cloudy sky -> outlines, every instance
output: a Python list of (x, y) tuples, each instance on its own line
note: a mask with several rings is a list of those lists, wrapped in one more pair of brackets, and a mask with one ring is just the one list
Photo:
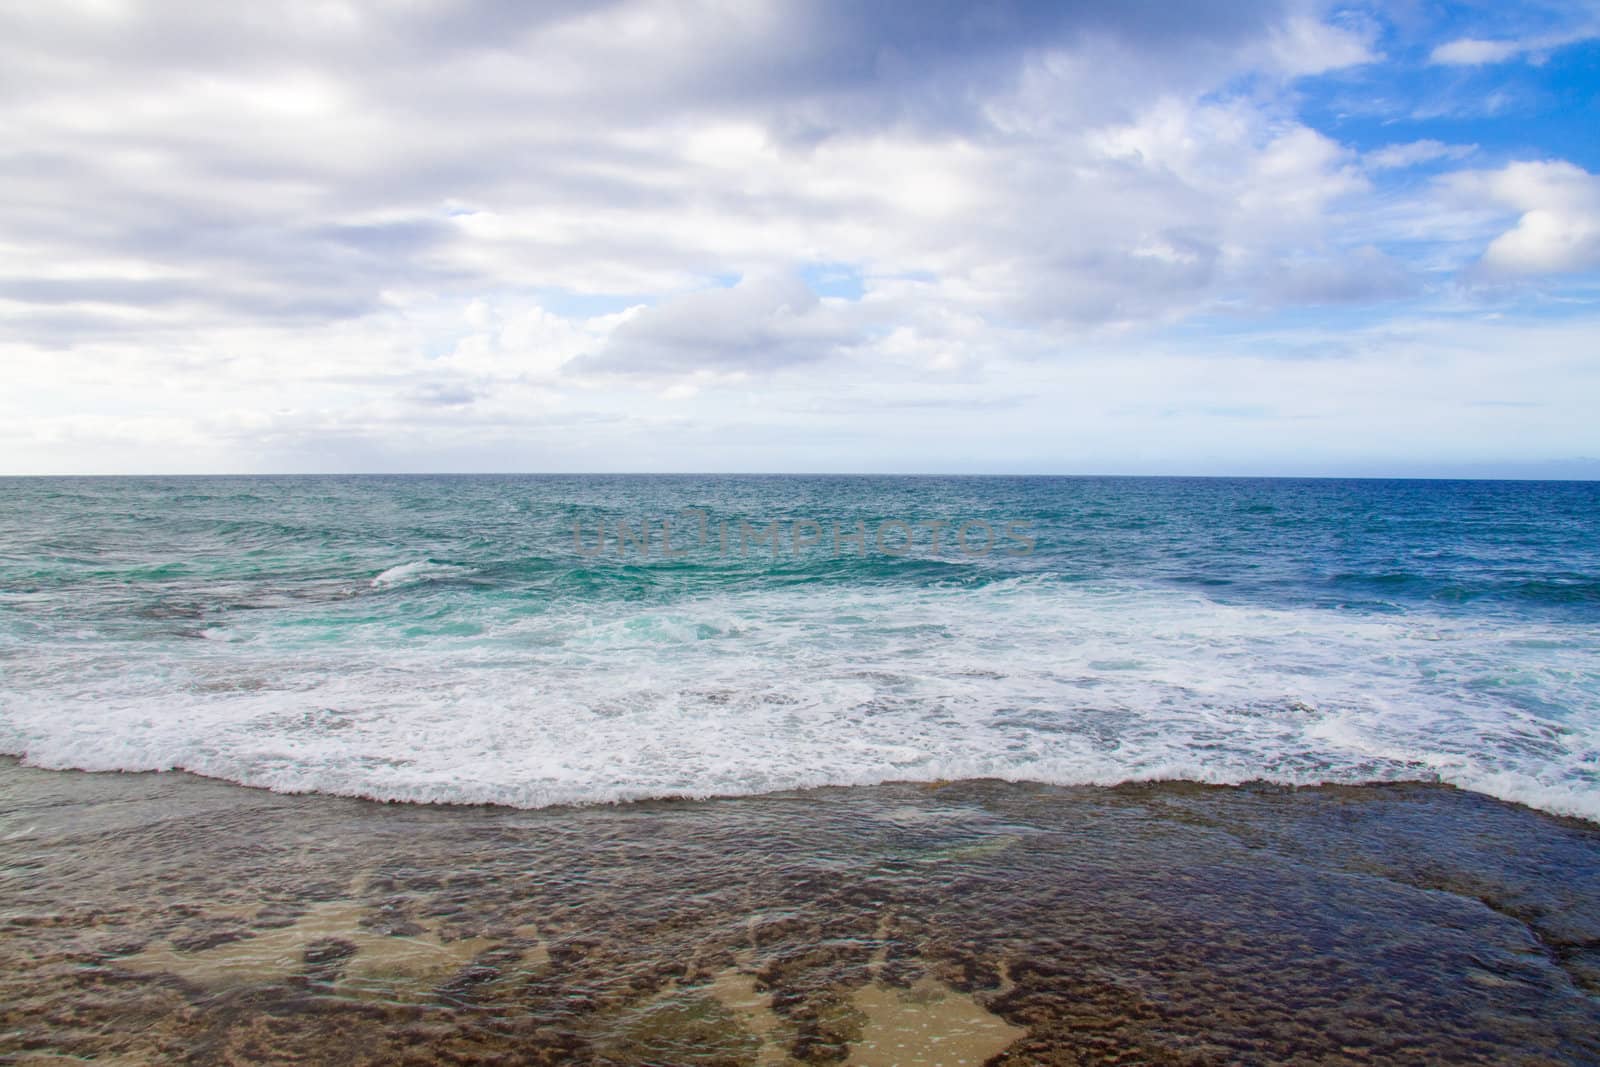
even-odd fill
[(414, 0), (245, 4), (20, 0), (0, 5), (0, 473), (372, 471), (807, 471), (1600, 475), (1600, 4), (1400, 0), (1380, 5), (1278, 0), (1160, 2), (861, 0)]

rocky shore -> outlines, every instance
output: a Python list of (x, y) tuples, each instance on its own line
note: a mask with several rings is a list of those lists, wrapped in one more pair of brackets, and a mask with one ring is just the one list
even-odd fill
[(0, 884), (0, 1063), (44, 1063), (71, 1056), (105, 1063), (1046, 1064), (1111, 1063), (1591, 1063), (1600, 1060), (1600, 829), (1440, 786), (1228, 788), (1174, 784), (1069, 789), (985, 781), (818, 790), (739, 799), (539, 810), (401, 805), (257, 791), (181, 774), (92, 774), (38, 770), (0, 761), (0, 833), (7, 844)]

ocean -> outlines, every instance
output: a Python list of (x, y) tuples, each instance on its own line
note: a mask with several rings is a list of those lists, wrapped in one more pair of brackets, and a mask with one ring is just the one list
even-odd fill
[(0, 750), (37, 767), (135, 771), (178, 769), (259, 788), (394, 800), (540, 806), (676, 797), (741, 796), (816, 786), (988, 778), (1066, 786), (1146, 781), (1317, 783), (1437, 782), (1600, 822), (1600, 483), (1253, 479), (762, 476), (483, 476), (46, 478), (0, 480)]

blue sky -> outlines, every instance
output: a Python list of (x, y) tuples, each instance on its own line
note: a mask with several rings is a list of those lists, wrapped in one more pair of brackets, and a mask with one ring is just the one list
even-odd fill
[(292, 2), (260, 10), (121, 0), (75, 0), (54, 5), (0, 4), (0, 245), (1, 473), (728, 470), (1511, 476), (1600, 477), (1600, 52), (1600, 3), (1326, 5), (1302, 0), (1160, 4), (641, 0), (527, 5), (491, 0), (419, 0), (406, 6)]

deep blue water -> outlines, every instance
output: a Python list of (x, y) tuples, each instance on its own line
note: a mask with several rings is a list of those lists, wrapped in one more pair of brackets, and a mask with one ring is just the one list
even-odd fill
[(186, 769), (257, 785), (401, 798), (537, 804), (666, 795), (756, 792), (796, 785), (985, 776), (1082, 783), (1158, 777), (1298, 782), (1439, 779), (1559, 811), (1600, 819), (1600, 483), (1232, 479), (625, 476), (0, 479), (0, 748), (47, 766)]

